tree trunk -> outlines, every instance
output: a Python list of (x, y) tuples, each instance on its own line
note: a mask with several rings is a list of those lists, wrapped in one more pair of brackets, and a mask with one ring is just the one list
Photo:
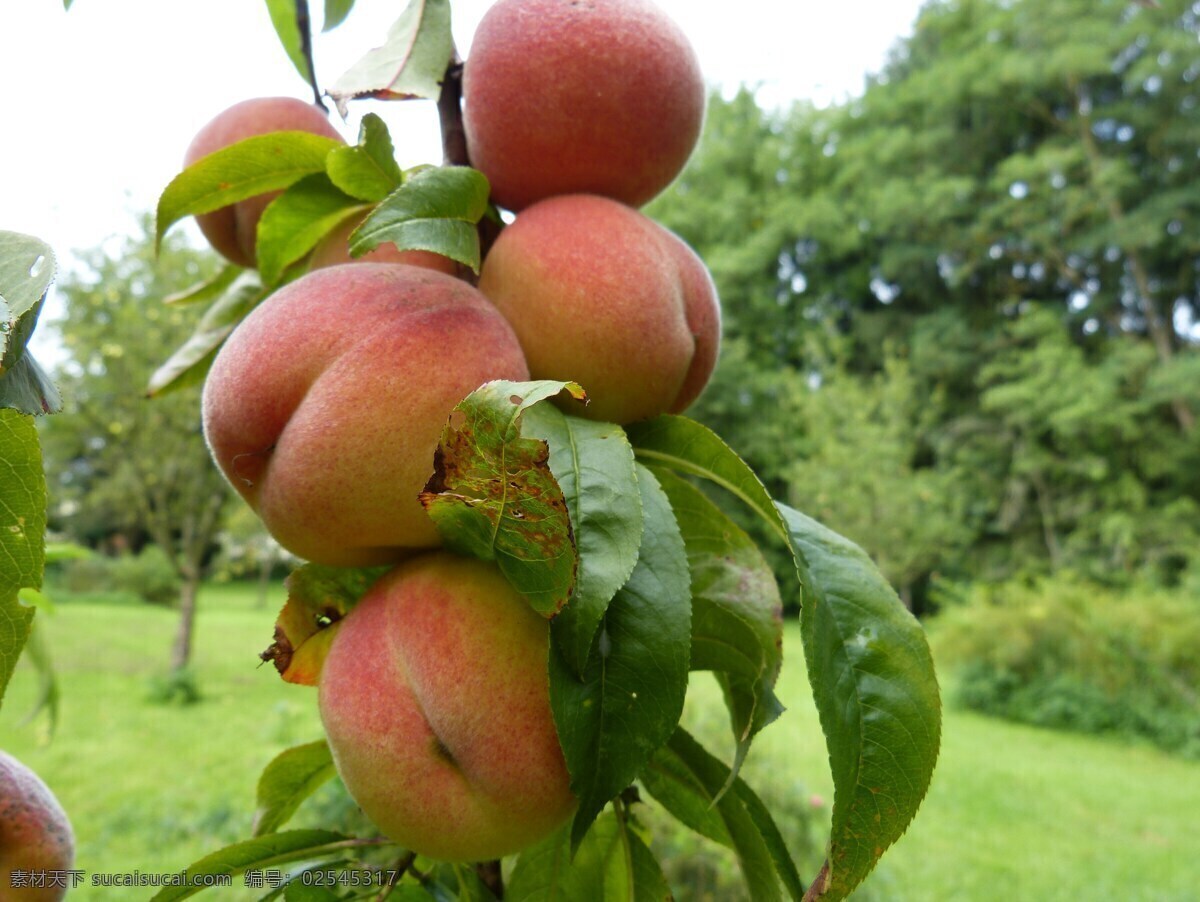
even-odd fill
[(260, 558), (258, 585), (257, 605), (261, 609), (267, 608), (270, 578), (274, 562), (274, 544), (268, 539), (265, 543)]
[(172, 672), (178, 672), (186, 668), (190, 661), (192, 648), (192, 639), (197, 597), (200, 581), (199, 574), (193, 573), (185, 576), (181, 590), (180, 621), (172, 651), (170, 664)]

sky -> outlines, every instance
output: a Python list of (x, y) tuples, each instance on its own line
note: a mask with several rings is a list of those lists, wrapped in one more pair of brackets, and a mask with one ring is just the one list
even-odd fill
[[(0, 0), (0, 228), (34, 235), (52, 245), (62, 266), (72, 266), (71, 250), (98, 246), (132, 230), (137, 212), (152, 209), (161, 190), (180, 169), (183, 151), (201, 126), (226, 107), (249, 97), (287, 95), (306, 99), (312, 95), (283, 52), (260, 0), (76, 0), (68, 13), (58, 0)], [(692, 40), (707, 81), (728, 94), (743, 84), (757, 87), (760, 103), (773, 106), (804, 99), (824, 106), (861, 91), (865, 74), (879, 70), (894, 42), (911, 31), (921, 0), (657, 0)], [(359, 0), (346, 22), (333, 32), (314, 36), (315, 63), (320, 84), (329, 86), (364, 53), (381, 42), (403, 7), (403, 0)], [(402, 167), (441, 160), (434, 104), (426, 101), (385, 102), (352, 102), (347, 123), (334, 123), (353, 142), (363, 113), (376, 111), (389, 125)], [(492, 0), (452, 0), (453, 26), (459, 52), (468, 56), (471, 34)], [(309, 0), (316, 17), (324, 4)]]

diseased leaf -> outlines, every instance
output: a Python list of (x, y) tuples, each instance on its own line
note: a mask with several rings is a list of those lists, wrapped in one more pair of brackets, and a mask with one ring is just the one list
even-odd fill
[(273, 642), (260, 656), (265, 661), (271, 661), (286, 682), (316, 686), (322, 665), (340, 621), (358, 602), (379, 577), (388, 571), (389, 567), (351, 568), (306, 564), (291, 573), (285, 582), (288, 598), (276, 623)]
[(329, 154), (326, 163), (327, 174), (334, 185), (350, 196), (372, 203), (380, 202), (403, 183), (403, 174), (395, 158), (393, 144), (385, 122), (373, 112), (363, 116), (357, 145), (337, 148)]
[(575, 588), (569, 604), (552, 621), (556, 642), (568, 666), (578, 677), (583, 673), (599, 622), (616, 591), (626, 582), (637, 560), (642, 530), (642, 510), (632, 450), (621, 427), (567, 415), (552, 405), (539, 405), (526, 412), (525, 431), (546, 440), (550, 450), (549, 466), (562, 490), (568, 506), (579, 565)]
[(670, 472), (655, 471), (670, 501), (686, 545), (691, 574), (693, 606), (691, 669), (714, 671), (723, 690), (736, 744), (732, 774), (737, 774), (755, 734), (784, 711), (773, 690), (782, 662), (782, 605), (773, 572), (754, 542), (699, 489)]
[(487, 200), (490, 189), (485, 177), (473, 168), (456, 166), (423, 168), (412, 175), (374, 210), (350, 237), (350, 251), (356, 256), (371, 250), (385, 242), (392, 242), (401, 250), (423, 250), (438, 253), (479, 271), (480, 251), (477, 224), (487, 211)]
[(312, 81), (312, 73), (304, 53), (304, 44), (308, 37), (302, 28), (298, 15), (297, 0), (266, 0), (268, 11), (275, 30), (287, 55), (302, 78), (308, 81)]
[(185, 216), (211, 212), (236, 202), (268, 192), (285, 189), (307, 175), (323, 172), (328, 152), (345, 144), (339, 140), (302, 131), (283, 131), (251, 137), (202, 158), (173, 179), (159, 198), (156, 216), (156, 245), (160, 245), (163, 236), (169, 227)]
[(505, 891), (506, 902), (661, 902), (672, 898), (670, 889), (655, 856), (624, 819), (609, 811), (597, 819), (572, 857), (570, 845), (570, 831), (565, 827), (547, 839), (523, 852), (517, 860)]
[(327, 32), (332, 30), (342, 23), (353, 8), (355, 0), (325, 0), (322, 32)]
[(193, 885), (193, 878), (202, 875), (225, 875), (236, 876), (253, 869), (259, 870), (298, 861), (307, 861), (336, 854), (347, 849), (382, 844), (374, 841), (361, 840), (330, 831), (307, 829), (274, 833), (235, 843), (205, 857), (188, 867), (182, 885), (165, 887), (152, 897), (151, 902), (170, 902), (191, 897), (202, 891), (203, 885)]
[(222, 344), (237, 326), (267, 295), (258, 274), (251, 270), (238, 270), (236, 278), (200, 319), (192, 336), (162, 365), (152, 375), (147, 388), (147, 394), (153, 397), (199, 382), (204, 378)]
[(845, 898), (871, 871), (884, 851), (903, 834), (928, 789), (939, 748), (941, 719), (939, 693), (932, 660), (923, 631), (866, 554), (857, 545), (782, 503), (779, 509), (787, 524), (803, 586), (801, 629), (809, 678), (828, 747), (835, 788), (830, 844), (825, 868), (805, 898), (833, 900)]
[(0, 704), (30, 630), (35, 610), (21, 604), (18, 593), (25, 588), (40, 589), (44, 564), (44, 538), (46, 523), (46, 487), (37, 432), (29, 417), (7, 409), (0, 409)]
[(730, 769), (706, 751), (683, 728), (675, 730), (668, 743), (658, 750), (640, 776), (649, 793), (677, 818), (696, 831), (729, 847), (736, 853), (751, 900), (776, 900), (781, 898), (779, 879), (793, 899), (799, 900), (804, 892), (794, 865), (766, 808), (743, 780), (734, 777), (731, 791), (723, 792), (731, 782)]
[(363, 97), (380, 99), (437, 98), (440, 92), (440, 85), (453, 53), (449, 0), (411, 0), (400, 17), (390, 28), (384, 44), (370, 51), (337, 80), (329, 93), (345, 117), (347, 100)]
[(558, 612), (569, 599), (576, 580), (576, 556), (566, 501), (548, 465), (549, 452), (545, 440), (523, 437), (523, 414), (529, 408), (565, 390), (582, 401), (584, 392), (573, 383), (496, 381), (483, 385), (455, 407), (434, 456), (434, 474), (419, 497), (449, 549), (487, 561), (495, 561), (503, 574), (539, 614), (549, 617)]
[(275, 832), (288, 821), (304, 800), (335, 775), (336, 771), (328, 745), (324, 739), (285, 750), (271, 761), (260, 776), (257, 786), (257, 806), (254, 818), (253, 835), (258, 836)]
[(651, 472), (640, 466), (637, 475), (645, 519), (638, 561), (626, 585), (616, 593), (603, 617), (582, 680), (570, 669), (555, 641), (551, 645), (549, 672), (551, 707), (579, 806), (572, 825), (572, 845), (576, 848), (603, 806), (634, 779), (654, 751), (669, 737), (681, 714), (687, 683), (690, 640), (690, 585), (685, 548), (666, 496)]
[[(336, 187), (324, 172), (303, 177), (267, 205), (257, 226), (256, 258), (263, 283), (268, 286), (277, 286), (287, 267), (304, 257), (329, 232), (346, 219), (353, 211), (366, 209), (360, 202)], [(339, 148), (332, 153), (348, 148)]]

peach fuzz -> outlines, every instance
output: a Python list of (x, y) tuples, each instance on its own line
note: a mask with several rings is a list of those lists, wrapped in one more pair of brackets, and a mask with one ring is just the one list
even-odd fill
[(56, 902), (66, 896), (68, 887), (56, 885), (12, 887), (13, 871), (63, 871), (71, 869), (74, 856), (74, 836), (66, 814), (49, 788), (31, 769), (7, 753), (0, 751), (0, 898), (8, 902)]
[(479, 288), (511, 323), (525, 352), (532, 378), (574, 380), (582, 384), (590, 399), (583, 416), (622, 423), (683, 411), (702, 391), (715, 367), (720, 337), (720, 311), (715, 288), (703, 262), (681, 239), (635, 210), (611, 200), (586, 194), (547, 199), (525, 210), (499, 236), (483, 264)]
[[(282, 131), (304, 131), (339, 140), (343, 140), (318, 107), (293, 98), (282, 97), (251, 98), (236, 104), (219, 114), (199, 131), (185, 152), (184, 167), (189, 166), (208, 155), (251, 137)], [(196, 217), (199, 228), (211, 245), (231, 262), (244, 267), (254, 267), (256, 259), (256, 229), (264, 209), (280, 192), (269, 192)]]
[(680, 28), (649, 0), (500, 0), (485, 13), (474, 36), (463, 74), (464, 124), (471, 163), (488, 177), (496, 204), (518, 211), (544, 197), (572, 193), (595, 193), (639, 207), (661, 192), (682, 169), (700, 137), (706, 99), (704, 81), (694, 51)]
[(566, 821), (575, 805), (550, 709), (547, 670), (549, 626), (506, 581), (494, 564), (433, 552), (401, 564), (378, 582), (338, 625), (319, 679), (319, 707), (336, 766), (349, 793), (381, 831), (410, 850), (440, 860), (475, 861), (503, 857), (542, 839)]
[(479, 292), (461, 280), (434, 271), (401, 264), (354, 263), (314, 271), (276, 291), (239, 325), (214, 360), (203, 393), (203, 425), (211, 453), (231, 483), (259, 514), (270, 533), (287, 549), (313, 562), (341, 566), (371, 565), (398, 561), (411, 549), (438, 546), (439, 536), (417, 498), (433, 470), (433, 454), (453, 406), (482, 383), (496, 379), (524, 380), (529, 376), (518, 342), (507, 323)]

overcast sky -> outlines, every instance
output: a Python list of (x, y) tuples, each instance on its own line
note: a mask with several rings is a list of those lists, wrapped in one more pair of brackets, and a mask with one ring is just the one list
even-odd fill
[[(263, 0), (76, 0), (69, 14), (58, 0), (0, 0), (0, 88), (4, 110), (0, 144), (0, 228), (33, 234), (50, 243), (62, 259), (74, 248), (91, 247), (130, 228), (133, 211), (152, 208), (160, 191), (179, 170), (182, 152), (200, 126), (221, 110), (245, 97), (308, 94), (274, 36)], [(920, 0), (740, 0), (736, 2), (658, 1), (692, 39), (708, 81), (730, 90), (741, 84), (758, 85), (762, 102), (775, 104), (802, 97), (824, 104), (861, 90), (864, 73), (878, 70), (895, 39), (910, 32)], [(360, 0), (343, 27), (316, 38), (316, 67), (321, 84), (328, 85), (382, 38), (404, 4), (398, 0)], [(389, 122), (402, 166), (440, 161), (440, 146), (431, 102), (354, 103), (342, 133), (352, 140), (363, 112), (375, 110)], [(453, 0), (455, 41), (465, 54), (473, 30), (491, 0)], [(315, 15), (323, 4), (310, 0)]]

